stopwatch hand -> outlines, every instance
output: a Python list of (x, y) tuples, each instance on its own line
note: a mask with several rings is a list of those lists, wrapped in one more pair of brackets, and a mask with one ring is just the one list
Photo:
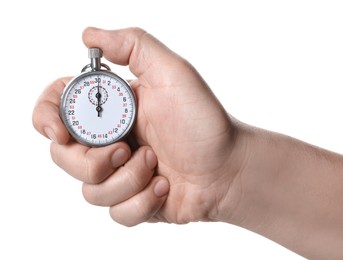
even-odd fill
[(98, 116), (99, 118), (102, 110), (102, 108), (99, 104), (96, 108), (96, 111), (98, 112)]
[(98, 117), (100, 117), (100, 112), (102, 111), (102, 107), (100, 106), (101, 102), (100, 86), (98, 85), (97, 89), (98, 91), (96, 95), (97, 101), (97, 105), (96, 110), (98, 113)]

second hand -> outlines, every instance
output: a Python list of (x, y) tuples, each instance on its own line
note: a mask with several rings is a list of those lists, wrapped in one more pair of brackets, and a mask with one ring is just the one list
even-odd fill
[(100, 105), (101, 99), (100, 86), (100, 82), (98, 82), (97, 91), (96, 95), (95, 95), (97, 99), (97, 105), (96, 110), (98, 113), (98, 117), (100, 117), (100, 114), (102, 110), (102, 107)]

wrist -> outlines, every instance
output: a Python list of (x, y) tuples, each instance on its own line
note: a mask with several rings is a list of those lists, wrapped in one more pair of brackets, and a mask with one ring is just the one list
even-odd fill
[[(270, 217), (276, 217), (276, 213), (285, 214), (278, 210), (283, 207), (280, 203), (287, 202), (283, 197), (283, 189), (291, 189), (292, 180), (287, 180), (288, 176), (282, 176), (283, 173), (292, 171), (292, 163), (297, 158), (292, 147), (295, 141), (293, 138), (261, 129), (244, 124), (240, 122), (236, 122), (236, 128), (235, 143), (232, 155), (228, 160), (229, 164), (228, 168), (233, 176), (226, 194), (222, 200), (221, 221), (243, 227), (261, 234), (256, 227), (261, 227), (269, 224)], [(233, 169), (231, 165), (235, 165)]]
[(278, 195), (281, 185), (279, 176), (283, 170), (287, 172), (289, 160), (285, 160), (293, 156), (288, 146), (292, 146), (292, 138), (250, 126), (238, 121), (234, 121), (234, 133), (232, 151), (226, 163), (226, 173), (228, 180), (225, 194), (221, 197), (218, 208), (217, 221), (225, 222), (246, 228), (256, 231), (255, 226), (261, 225), (266, 219), (271, 206), (275, 201), (274, 195)]
[(212, 221), (224, 222), (238, 225), (243, 217), (241, 217), (236, 213), (240, 213), (241, 209), (239, 209), (241, 205), (242, 187), (241, 179), (244, 174), (245, 169), (249, 160), (251, 145), (250, 140), (254, 134), (254, 130), (249, 126), (244, 124), (233, 118), (231, 118), (230, 146), (229, 144), (225, 163), (223, 164), (222, 171), (222, 176), (224, 176), (216, 188), (217, 198), (214, 208), (210, 212), (209, 220)]
[[(342, 223), (341, 218), (337, 217), (343, 214), (342, 204), (343, 200), (340, 195), (343, 191), (340, 170), (343, 166), (342, 156), (313, 146), (287, 136), (247, 126), (242, 124), (238, 126), (233, 157), (229, 161), (238, 160), (240, 167), (235, 166), (237, 172), (231, 182), (226, 194), (221, 201), (219, 220), (245, 228), (268, 238), (302, 255), (313, 257), (323, 253), (327, 255), (341, 252), (341, 240), (336, 238), (343, 236), (343, 229), (337, 229)], [(325, 244), (330, 246), (325, 248)]]

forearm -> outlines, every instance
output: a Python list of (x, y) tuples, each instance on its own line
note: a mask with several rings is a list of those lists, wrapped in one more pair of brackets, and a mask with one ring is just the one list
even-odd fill
[(318, 259), (343, 259), (343, 157), (339, 155), (310, 145), (295, 139), (282, 135), (252, 128), (240, 126), (237, 146), (241, 145), (240, 153), (244, 155), (243, 167), (232, 185), (231, 198), (235, 203), (234, 211), (230, 217), (229, 222), (243, 227), (260, 234), (306, 257)]

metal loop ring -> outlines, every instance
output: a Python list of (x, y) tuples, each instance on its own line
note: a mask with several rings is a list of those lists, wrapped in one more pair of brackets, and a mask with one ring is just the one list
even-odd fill
[[(86, 67), (85, 65), (81, 71), (82, 72), (84, 72), (88, 70), (93, 70), (91, 68), (91, 64), (87, 64)], [(103, 63), (101, 63), (101, 67), (104, 67), (106, 70), (111, 71), (110, 67), (107, 65)]]

